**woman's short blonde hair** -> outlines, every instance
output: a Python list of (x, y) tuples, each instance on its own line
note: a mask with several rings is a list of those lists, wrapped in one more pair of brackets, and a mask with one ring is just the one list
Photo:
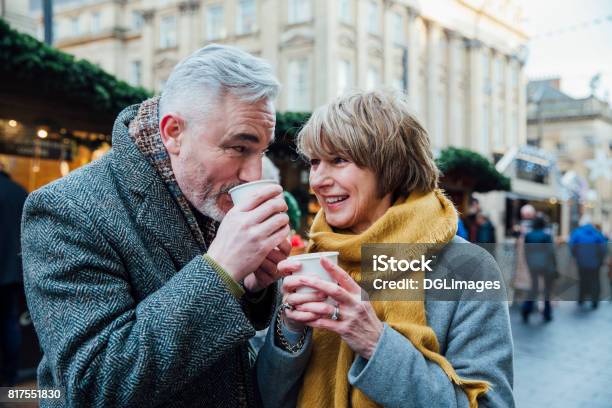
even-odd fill
[(316, 110), (298, 134), (297, 142), (298, 152), (307, 157), (329, 160), (335, 157), (341, 157), (350, 161), (362, 168), (367, 168), (373, 171), (379, 181), (379, 193), (381, 198), (391, 192), (393, 197), (408, 196), (412, 191), (429, 192), (438, 187), (439, 171), (434, 161), (427, 132), (410, 112), (407, 101), (403, 95), (389, 91), (371, 91), (354, 93), (340, 97)]

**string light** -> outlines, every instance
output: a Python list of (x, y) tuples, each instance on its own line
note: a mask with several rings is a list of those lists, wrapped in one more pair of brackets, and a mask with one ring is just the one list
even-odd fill
[(37, 136), (42, 139), (44, 139), (48, 136), (48, 132), (44, 129), (39, 129), (37, 133)]
[(566, 27), (562, 27), (558, 29), (531, 36), (531, 41), (563, 34), (572, 31), (572, 32), (581, 29), (586, 29), (592, 26), (598, 25), (607, 22), (612, 22), (612, 15), (609, 15), (605, 17), (598, 17), (588, 21), (586, 21)]
[(9, 120), (8, 123), (10, 127), (16, 127), (18, 123), (17, 122), (16, 120)]
[(65, 160), (60, 163), (60, 172), (62, 176), (66, 176), (70, 171), (69, 163)]

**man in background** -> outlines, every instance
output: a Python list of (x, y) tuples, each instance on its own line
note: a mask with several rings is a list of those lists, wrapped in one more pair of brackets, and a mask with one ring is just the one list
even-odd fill
[(578, 304), (581, 305), (587, 297), (590, 297), (592, 308), (596, 309), (598, 305), (600, 293), (600, 278), (599, 273), (602, 265), (606, 257), (607, 247), (607, 241), (603, 234), (592, 224), (589, 215), (584, 215), (580, 221), (580, 226), (573, 231), (570, 237), (569, 244), (577, 265), (579, 272), (579, 291)]
[(18, 184), (11, 180), (9, 175), (5, 170), (3, 164), (0, 160), (0, 358), (0, 386), (14, 386), (17, 380), (17, 371), (19, 363), (19, 352), (21, 340), (21, 336), (18, 318), (18, 307), (20, 295), (23, 290), (23, 284), (21, 264), (20, 231), (22, 210), (27, 194), (26, 190)]

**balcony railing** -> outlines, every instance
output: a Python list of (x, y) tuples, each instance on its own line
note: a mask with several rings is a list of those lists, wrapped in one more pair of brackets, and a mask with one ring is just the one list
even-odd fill
[(528, 120), (535, 121), (539, 120), (575, 117), (596, 116), (603, 116), (612, 120), (612, 110), (607, 103), (591, 97), (586, 99), (551, 102), (543, 102), (539, 105), (536, 103), (529, 103), (527, 113)]

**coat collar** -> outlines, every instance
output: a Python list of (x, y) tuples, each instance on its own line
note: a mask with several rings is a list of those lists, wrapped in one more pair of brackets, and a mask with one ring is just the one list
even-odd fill
[(157, 180), (161, 181), (155, 170), (131, 140), (129, 134), (129, 124), (136, 115), (138, 111), (139, 105), (132, 105), (123, 110), (118, 116), (114, 124), (112, 138), (112, 167), (115, 174), (121, 181), (122, 186), (135, 193), (141, 196), (146, 195), (150, 185)]
[(111, 166), (119, 187), (134, 214), (138, 228), (142, 230), (144, 235), (153, 236), (172, 258), (176, 267), (180, 268), (202, 252), (191, 232), (184, 215), (158, 173), (138, 149), (129, 136), (129, 125), (131, 121), (137, 114), (139, 105), (132, 105), (120, 113), (115, 122), (113, 130), (113, 147), (111, 153)]

